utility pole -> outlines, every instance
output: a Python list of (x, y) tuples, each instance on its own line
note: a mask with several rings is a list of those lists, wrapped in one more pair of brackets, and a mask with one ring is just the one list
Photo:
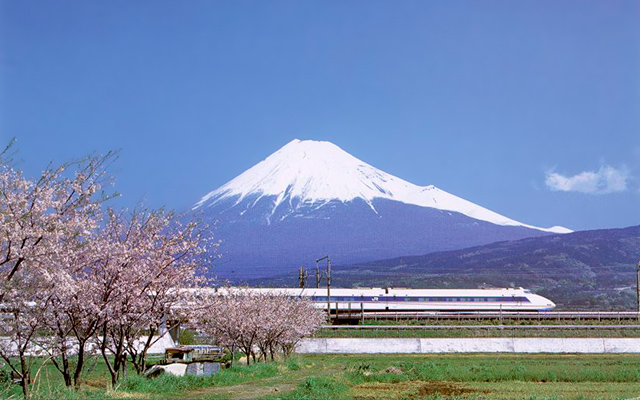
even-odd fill
[[(328, 255), (326, 256), (327, 264), (326, 263), (327, 271), (327, 300), (329, 308), (328, 307), (329, 313), (329, 321), (331, 322), (330, 300), (330, 295), (331, 275), (330, 260)], [(336, 316), (338, 312), (337, 307), (337, 302), (336, 305)]]
[[(327, 310), (329, 321), (331, 321), (331, 306), (330, 301), (331, 303), (330, 295), (331, 273), (329, 256), (328, 255), (326, 256), (321, 258), (317, 260), (316, 261), (316, 265), (317, 267), (319, 262), (326, 259), (326, 264), (327, 292)], [(317, 269), (317, 275), (319, 278), (319, 271), (318, 266)], [(317, 280), (318, 284), (318, 288), (319, 286), (319, 279)]]
[(316, 260), (316, 288), (320, 289), (320, 273), (318, 264), (319, 260)]
[(637, 301), (636, 308), (638, 320), (640, 320), (640, 262), (639, 260), (637, 264), (636, 289), (636, 299)]
[(304, 288), (306, 285), (307, 280), (308, 276), (306, 269), (302, 266), (299, 269), (299, 286), (300, 288)]

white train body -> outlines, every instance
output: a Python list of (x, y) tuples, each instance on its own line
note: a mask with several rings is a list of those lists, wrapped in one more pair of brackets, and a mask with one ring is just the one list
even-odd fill
[[(471, 311), (547, 311), (554, 308), (555, 304), (548, 299), (523, 288), (475, 289), (414, 289), (392, 288), (330, 288), (330, 309), (361, 311)], [(327, 309), (327, 288), (251, 288), (246, 290), (257, 292), (266, 292), (286, 294), (290, 296), (310, 298), (318, 308)], [(217, 292), (222, 294), (225, 289), (221, 289)]]

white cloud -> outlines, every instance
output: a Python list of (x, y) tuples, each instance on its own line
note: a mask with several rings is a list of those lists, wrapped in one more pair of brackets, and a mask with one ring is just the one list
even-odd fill
[(625, 167), (617, 168), (609, 166), (602, 166), (597, 172), (589, 171), (582, 172), (573, 176), (565, 176), (550, 170), (546, 174), (545, 184), (551, 191), (578, 192), (592, 194), (605, 194), (617, 192), (622, 192), (627, 190), (627, 184), (630, 178), (629, 172)]

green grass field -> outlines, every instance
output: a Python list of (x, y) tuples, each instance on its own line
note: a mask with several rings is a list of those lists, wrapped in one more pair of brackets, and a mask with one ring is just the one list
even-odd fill
[[(640, 397), (640, 357), (633, 355), (575, 355), (452, 354), (448, 355), (297, 355), (286, 361), (235, 367), (224, 371), (213, 377), (180, 377), (164, 376), (151, 380), (136, 376), (133, 372), (115, 389), (106, 390), (107, 376), (103, 366), (99, 362), (86, 376), (85, 384), (76, 391), (62, 388), (60, 376), (46, 365), (42, 368), (34, 390), (37, 399), (278, 399), (286, 400), (313, 399), (391, 399), (628, 399)], [(0, 393), (2, 398), (21, 398), (17, 386)]]

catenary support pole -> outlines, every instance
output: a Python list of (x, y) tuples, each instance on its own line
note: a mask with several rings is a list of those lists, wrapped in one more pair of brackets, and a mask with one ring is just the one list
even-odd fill
[(636, 298), (637, 304), (636, 311), (638, 314), (638, 320), (640, 320), (640, 260), (637, 264), (636, 289)]
[[(331, 306), (330, 291), (331, 279), (330, 260), (328, 255), (317, 260), (316, 259), (317, 279), (317, 286), (319, 289), (319, 274), (318, 263), (323, 260), (326, 260), (326, 265), (327, 299), (327, 314), (330, 323), (331, 321)], [(337, 312), (337, 302), (336, 304), (336, 314)]]

